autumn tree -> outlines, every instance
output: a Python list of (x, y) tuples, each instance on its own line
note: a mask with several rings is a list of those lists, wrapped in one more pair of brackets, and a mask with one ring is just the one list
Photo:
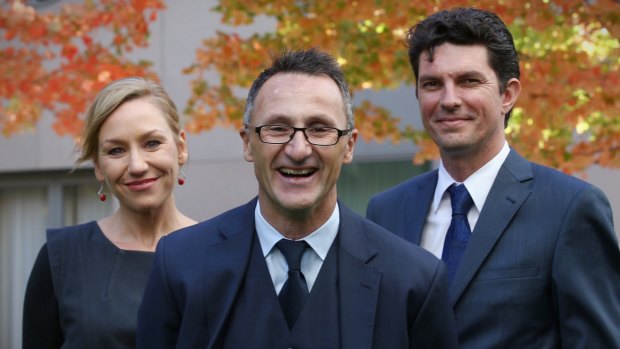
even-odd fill
[[(82, 4), (66, 4), (57, 12), (40, 13), (20, 0), (8, 0), (0, 5), (0, 129), (5, 136), (34, 127), (45, 109), (55, 116), (53, 127), (57, 134), (77, 136), (83, 124), (83, 115), (88, 104), (101, 88), (113, 80), (130, 75), (137, 75), (157, 78), (149, 68), (149, 62), (132, 62), (126, 58), (125, 53), (148, 44), (148, 24), (156, 19), (158, 12), (165, 8), (162, 0), (110, 0), (86, 1)], [(101, 32), (108, 33), (109, 42), (95, 40)]]
[[(258, 15), (275, 19), (275, 30), (242, 37), (233, 31), (221, 31), (203, 41), (203, 45), (197, 49), (195, 63), (183, 70), (192, 77), (191, 96), (184, 109), (190, 121), (187, 126), (191, 132), (203, 132), (216, 126), (239, 127), (242, 122), (243, 97), (233, 91), (248, 87), (259, 71), (268, 65), (272, 55), (286, 49), (317, 47), (331, 52), (342, 65), (353, 92), (365, 89), (390, 89), (406, 85), (413, 90), (413, 78), (403, 38), (409, 28), (427, 15), (442, 9), (457, 6), (475, 6), (496, 12), (506, 21), (514, 35), (521, 60), (523, 91), (506, 132), (511, 145), (529, 158), (569, 172), (581, 171), (592, 164), (620, 168), (620, 84), (618, 70), (620, 63), (620, 5), (617, 0), (454, 0), (436, 1), (362, 0), (353, 1), (219, 0), (214, 10), (220, 13), (223, 23), (235, 26), (253, 23)], [(134, 48), (147, 45), (148, 25), (164, 7), (162, 0), (86, 0), (83, 4), (67, 5), (56, 13), (41, 14), (17, 0), (9, 0), (0, 5), (0, 127), (5, 136), (35, 125), (43, 110), (50, 110), (56, 117), (54, 128), (59, 135), (76, 135), (81, 126), (83, 111), (98, 89), (112, 80), (127, 75), (146, 75), (155, 78), (147, 62), (132, 62), (123, 55)], [(400, 126), (400, 120), (414, 115), (397, 115), (364, 100), (355, 110), (356, 122), (362, 138), (368, 141), (415, 142), (420, 148), (414, 159), (417, 164), (437, 157), (437, 149), (424, 131)], [(110, 42), (94, 41), (97, 32), (110, 33)], [(219, 81), (207, 81), (207, 72), (219, 72)]]
[[(239, 87), (247, 88), (260, 70), (266, 66), (273, 54), (283, 50), (316, 46), (328, 51), (337, 57), (354, 92), (363, 89), (391, 89), (406, 84), (411, 86), (413, 99), (413, 78), (403, 39), (406, 31), (424, 17), (439, 10), (456, 6), (474, 6), (495, 12), (506, 22), (513, 33), (521, 61), (523, 91), (506, 132), (510, 144), (530, 159), (570, 172), (581, 171), (593, 164), (610, 167), (620, 167), (620, 79), (618, 71), (620, 63), (620, 3), (612, 0), (560, 0), (508, 1), (486, 0), (402, 1), (398, 0), (312, 1), (221, 0), (214, 10), (221, 13), (222, 22), (231, 25), (251, 24), (258, 15), (276, 19), (276, 30), (244, 38), (233, 32), (218, 32), (215, 37), (207, 38), (197, 52), (195, 63), (184, 71), (196, 78), (192, 82), (192, 94), (185, 112), (191, 117), (190, 130), (197, 132), (221, 125), (240, 127), (244, 102), (232, 92)], [(424, 131), (399, 126), (400, 120), (413, 115), (395, 115), (364, 100), (355, 110), (356, 124), (363, 139), (368, 140), (399, 142), (413, 140), (420, 148), (413, 161), (419, 163), (438, 157), (438, 150)], [(220, 80), (215, 83), (204, 78), (206, 71), (220, 72)]]

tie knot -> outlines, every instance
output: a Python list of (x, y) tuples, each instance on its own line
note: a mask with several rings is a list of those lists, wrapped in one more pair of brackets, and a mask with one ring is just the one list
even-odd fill
[(473, 203), (473, 201), (464, 184), (459, 185), (453, 185), (448, 188), (451, 200), (452, 212), (452, 216), (459, 215), (467, 215), (467, 214)]
[(307, 243), (302, 240), (297, 241), (285, 239), (280, 239), (276, 244), (277, 247), (281, 252), (284, 256), (288, 264), (289, 270), (300, 270), (301, 266), (301, 259), (305, 249), (307, 247)]

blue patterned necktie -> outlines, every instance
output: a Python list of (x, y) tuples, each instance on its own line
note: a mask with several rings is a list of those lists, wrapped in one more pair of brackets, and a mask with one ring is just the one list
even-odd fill
[(289, 268), (288, 273), (288, 278), (281, 290), (278, 297), (285, 317), (290, 328), (292, 328), (295, 322), (302, 310), (308, 297), (309, 293), (307, 285), (304, 276), (301, 271), (301, 259), (305, 249), (309, 245), (304, 241), (297, 241), (282, 239), (276, 243), (277, 247), (285, 257)]
[(463, 254), (471, 235), (471, 231), (467, 217), (467, 215), (473, 203), (471, 196), (464, 185), (453, 185), (447, 188), (451, 198), (452, 214), (451, 222), (446, 235), (442, 255), (442, 260), (446, 263), (448, 274), (448, 281), (451, 283), (462, 258)]

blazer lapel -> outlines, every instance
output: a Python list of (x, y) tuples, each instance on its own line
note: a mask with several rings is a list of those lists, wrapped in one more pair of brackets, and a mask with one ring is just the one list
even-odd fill
[(434, 170), (427, 176), (416, 183), (411, 192), (407, 194), (406, 204), (404, 204), (405, 212), (401, 213), (405, 220), (405, 228), (402, 237), (407, 240), (417, 245), (420, 245), (424, 226), (433, 198), (438, 179), (438, 171)]
[[(205, 260), (208, 265), (205, 269), (212, 272), (204, 276), (205, 289), (208, 294), (207, 299), (207, 321), (210, 341), (207, 347), (219, 347), (218, 343), (222, 340), (223, 330), (225, 329), (226, 321), (232, 310), (243, 281), (250, 259), (252, 243), (255, 234), (254, 211), (256, 204), (256, 198), (241, 207), (237, 214), (219, 225), (217, 231), (220, 239), (214, 242), (204, 253), (208, 256)], [(215, 232), (204, 232), (208, 234)]]
[(341, 339), (342, 348), (368, 349), (372, 347), (376, 310), (382, 276), (382, 272), (366, 264), (377, 254), (367, 238), (360, 217), (358, 217), (341, 203), (339, 203), (340, 211), (340, 225), (338, 235), (339, 248), (338, 253), (338, 266), (340, 317)]
[(490, 253), (517, 211), (531, 193), (531, 180), (533, 176), (530, 163), (512, 150), (500, 169), (486, 200), (475, 227), (470, 241), (464, 253), (463, 258), (450, 288), (450, 295), (454, 306), (457, 303), (467, 286), (472, 280), (484, 261)]

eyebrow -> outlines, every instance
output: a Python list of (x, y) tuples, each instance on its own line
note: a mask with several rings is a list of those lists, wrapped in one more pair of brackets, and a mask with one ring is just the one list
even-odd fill
[[(313, 114), (315, 115), (305, 116), (303, 121), (307, 124), (317, 123), (318, 122), (330, 125), (331, 124), (335, 124), (338, 122), (328, 115), (324, 114)], [(289, 124), (296, 120), (293, 118), (284, 114), (275, 114), (271, 115), (268, 115), (265, 120), (264, 124)]]
[[(165, 136), (166, 132), (160, 129), (154, 129), (149, 131), (148, 131), (140, 135), (140, 138), (148, 138), (157, 135)], [(103, 146), (105, 143), (118, 144), (124, 143), (124, 142), (117, 138), (107, 138), (109, 139), (105, 139), (101, 142)]]
[[(454, 71), (454, 74), (450, 74), (458, 77), (467, 76), (483, 76), (485, 75), (481, 72), (476, 70), (467, 70), (463, 71)], [(423, 74), (419, 76), (418, 80), (429, 79), (437, 79), (439, 75), (435, 74)], [(442, 75), (444, 74), (439, 74)]]

